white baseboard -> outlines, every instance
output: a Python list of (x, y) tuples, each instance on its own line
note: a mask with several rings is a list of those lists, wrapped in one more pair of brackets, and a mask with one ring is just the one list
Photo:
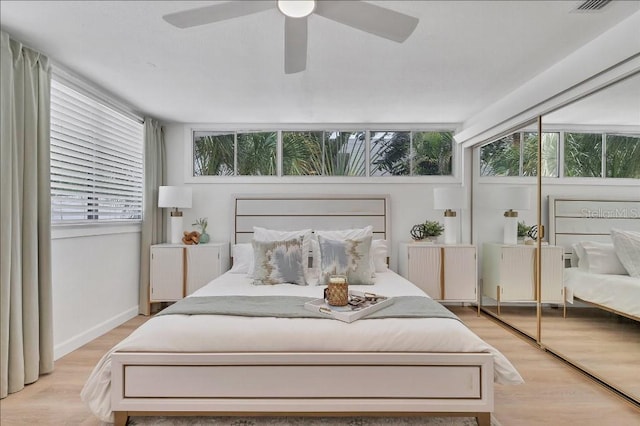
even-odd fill
[(102, 335), (138, 315), (138, 304), (117, 315), (61, 343), (54, 346), (54, 360), (57, 360), (87, 343)]

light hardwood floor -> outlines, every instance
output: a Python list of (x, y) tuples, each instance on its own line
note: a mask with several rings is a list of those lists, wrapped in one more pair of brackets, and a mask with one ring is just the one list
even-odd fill
[[(626, 402), (550, 355), (539, 350), (523, 339), (484, 316), (478, 317), (475, 310), (470, 308), (450, 307), (477, 334), (507, 356), (525, 378), (526, 384), (516, 386), (496, 385), (494, 414), (503, 426), (567, 425), (572, 424), (583, 426), (640, 426), (640, 409)], [(57, 361), (53, 372), (23, 390), (0, 401), (0, 422), (1, 426), (20, 425), (96, 425), (100, 424), (79, 400), (79, 392), (93, 367), (106, 351), (147, 319), (139, 316)]]

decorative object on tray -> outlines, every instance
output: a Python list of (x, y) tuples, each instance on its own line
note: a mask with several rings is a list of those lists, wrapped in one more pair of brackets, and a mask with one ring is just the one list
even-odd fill
[(380, 310), (393, 303), (393, 298), (367, 292), (349, 291), (348, 294), (349, 298), (348, 303), (344, 306), (339, 306), (329, 305), (325, 299), (318, 299), (305, 303), (305, 308), (314, 312), (319, 312), (335, 319), (345, 322), (350, 323), (356, 320), (364, 317), (372, 313)]
[(188, 245), (195, 245), (199, 244), (200, 238), (200, 233), (196, 231), (190, 231), (192, 232), (184, 231), (184, 236), (183, 234), (182, 240), (183, 244)]
[(205, 216), (204, 218), (200, 218), (196, 220), (197, 221), (191, 225), (200, 227), (201, 232), (199, 240), (199, 244), (205, 244), (209, 242), (210, 241), (210, 237), (208, 233), (207, 234), (206, 229), (208, 225), (208, 220)]
[(327, 287), (324, 291), (324, 298), (327, 303), (332, 306), (346, 306), (349, 302), (349, 297), (347, 277), (343, 275), (334, 275), (329, 278), (329, 281)]
[(435, 221), (430, 221), (428, 220), (423, 223), (419, 224), (413, 226), (410, 232), (411, 237), (415, 241), (422, 241), (426, 239), (428, 241), (435, 241), (437, 237), (441, 235), (445, 228), (439, 222)]

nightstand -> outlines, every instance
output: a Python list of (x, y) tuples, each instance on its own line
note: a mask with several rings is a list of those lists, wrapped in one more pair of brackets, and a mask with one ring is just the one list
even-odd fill
[(399, 274), (406, 278), (424, 291), (435, 300), (447, 302), (470, 302), (477, 303), (477, 273), (476, 246), (462, 244), (448, 245), (417, 242), (419, 243), (401, 243), (399, 253)]
[(159, 244), (151, 246), (150, 275), (150, 298), (149, 303), (176, 301), (192, 293), (229, 269), (229, 243), (221, 242), (195, 245), (171, 244)]

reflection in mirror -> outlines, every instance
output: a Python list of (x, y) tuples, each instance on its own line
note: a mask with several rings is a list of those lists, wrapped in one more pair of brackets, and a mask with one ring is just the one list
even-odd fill
[[(535, 248), (530, 230), (536, 222), (535, 180), (520, 177), (536, 176), (537, 170), (537, 130), (533, 124), (473, 150), (475, 163), (479, 165), (479, 174), (474, 180), (473, 203), (474, 238), (478, 246), (483, 310), (537, 340), (537, 314), (535, 280)], [(557, 144), (551, 136), (547, 141), (549, 150), (556, 150)], [(543, 173), (557, 173), (550, 161), (549, 166)]]
[(636, 74), (596, 93), (543, 117), (543, 132), (556, 132), (559, 136), (559, 179), (546, 181), (543, 187), (544, 211), (548, 211), (549, 243), (562, 247), (564, 254), (564, 294), (560, 303), (545, 299), (543, 278), (543, 297), (541, 321), (541, 343), (545, 347), (640, 403), (640, 276), (633, 276), (638, 270), (632, 265), (640, 262), (640, 250), (625, 249), (625, 241), (640, 247), (640, 118), (640, 74)]

